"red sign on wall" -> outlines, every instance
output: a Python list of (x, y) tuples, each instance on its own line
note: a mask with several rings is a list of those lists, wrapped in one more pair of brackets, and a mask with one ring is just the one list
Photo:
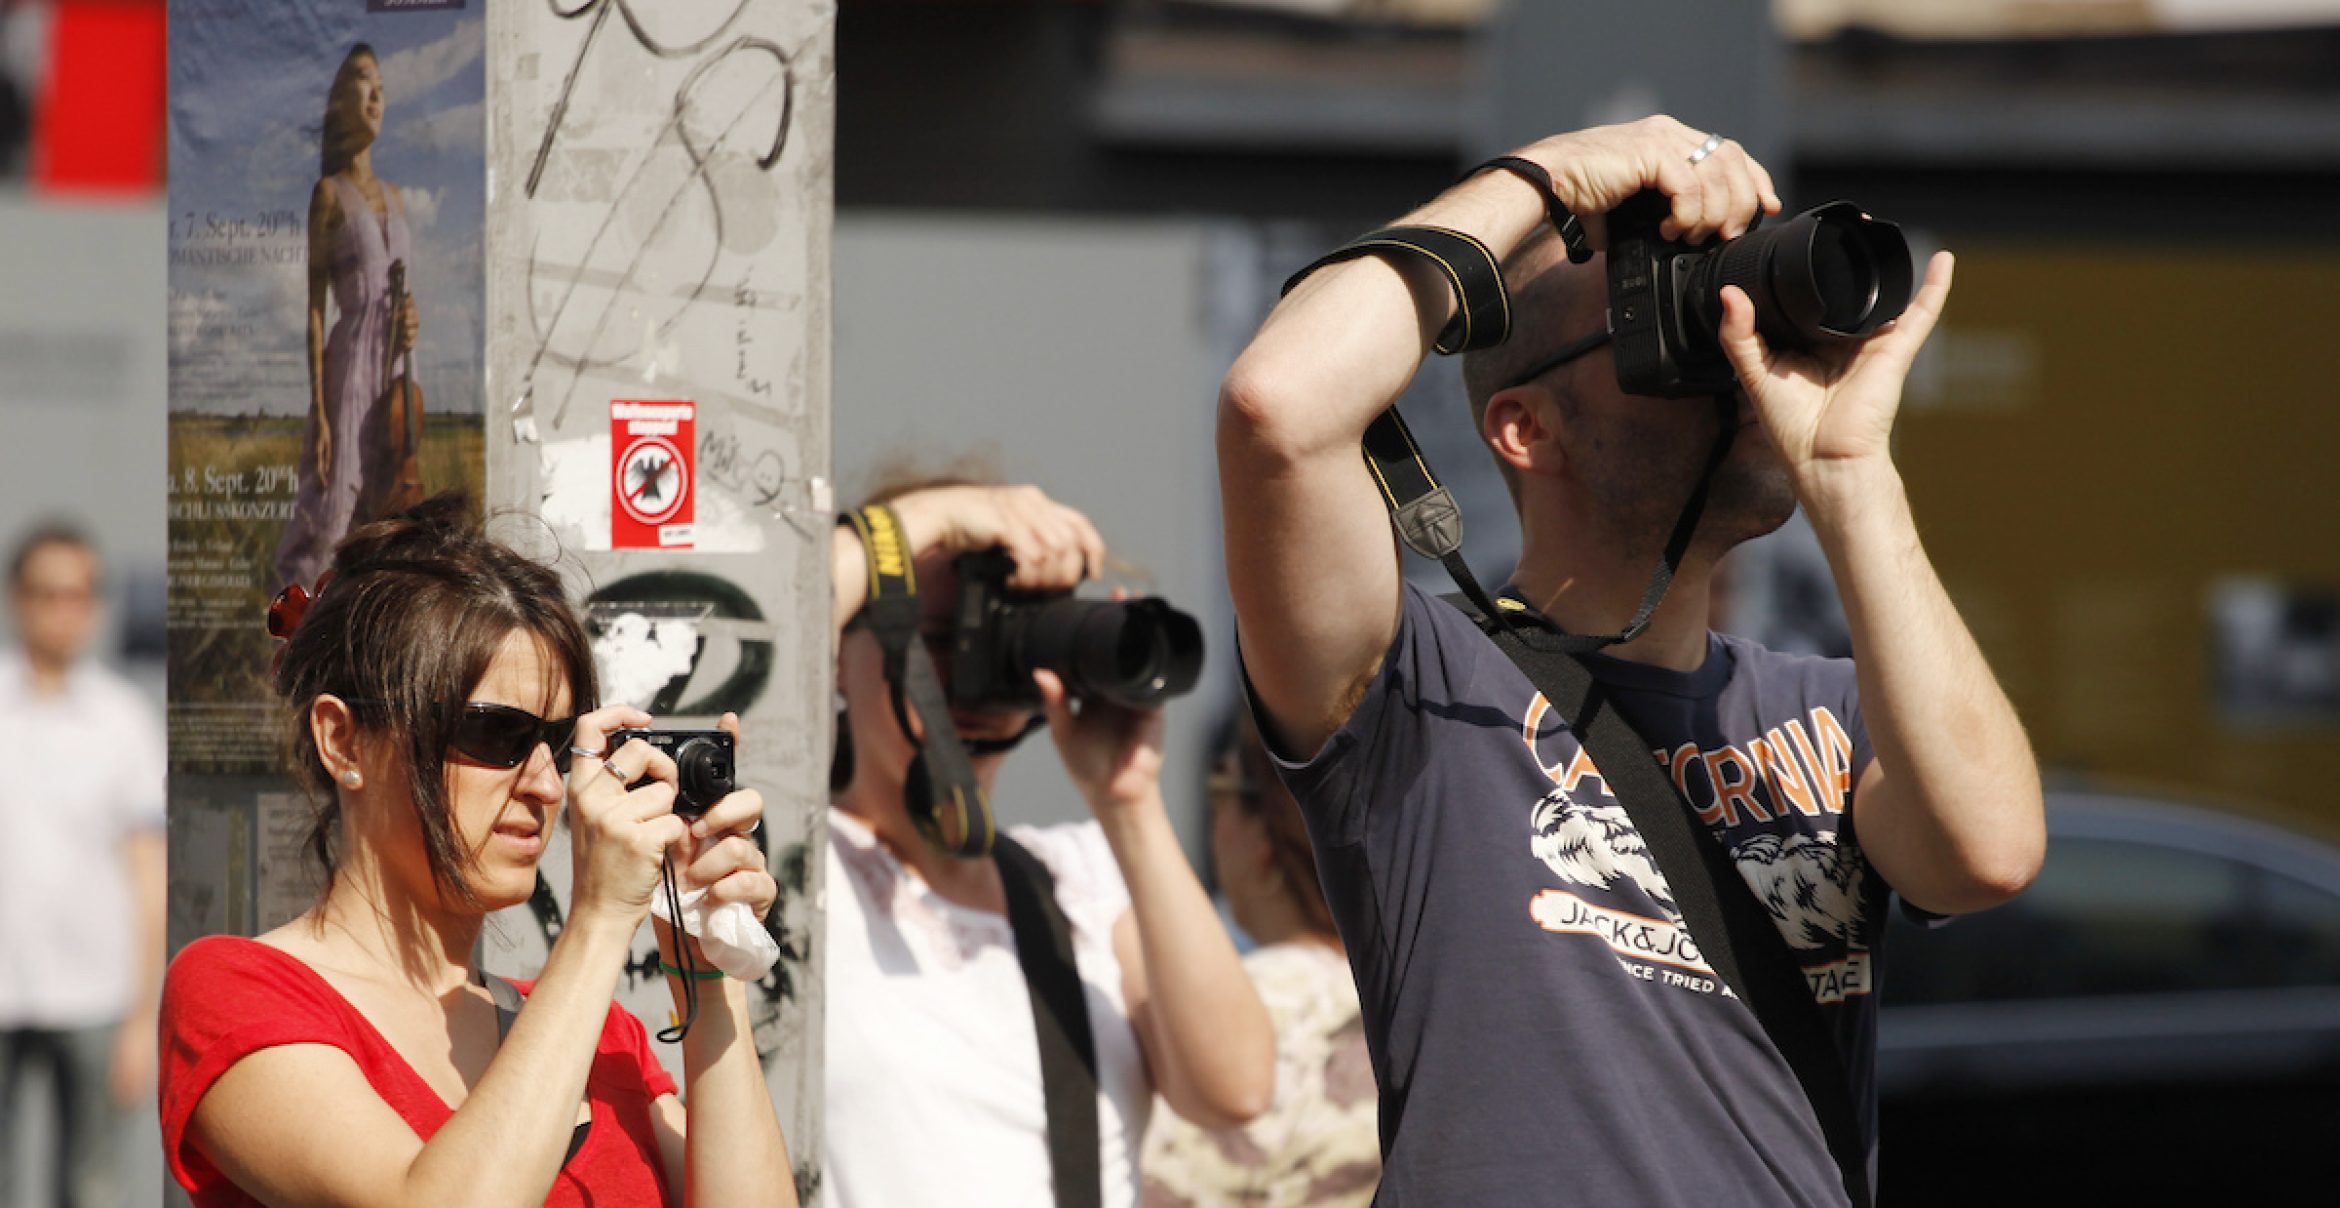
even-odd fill
[(694, 544), (695, 434), (695, 404), (688, 401), (615, 400), (611, 405), (612, 493), (611, 548), (689, 549)]

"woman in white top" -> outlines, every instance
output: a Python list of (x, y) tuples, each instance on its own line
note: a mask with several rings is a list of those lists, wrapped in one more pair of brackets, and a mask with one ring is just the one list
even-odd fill
[[(868, 599), (868, 559), (854, 530), (840, 526), (833, 549), (843, 735), (852, 752), (850, 781), (835, 793), (828, 870), (824, 1192), (833, 1208), (884, 1208), (936, 1204), (1025, 1208), (1054, 1202), (1037, 1039), (995, 863), (946, 855), (921, 840), (904, 800), (913, 748), (895, 718), (877, 639), (852, 622)], [(1067, 700), (1062, 684), (1045, 671), (1036, 676), (1052, 736), (1095, 821), (1010, 832), (1049, 869), (1072, 934), (1093, 1031), (1099, 1086), (1099, 1158), (1106, 1208), (1136, 1204), (1139, 1149), (1155, 1092), (1181, 1115), (1210, 1127), (1234, 1126), (1263, 1110), (1272, 1095), (1274, 1050), (1268, 1018), (1170, 826), (1159, 788), (1162, 723), (1159, 712)], [(1032, 488), (947, 485), (886, 493), (914, 561), (927, 638), (948, 639), (956, 587), (949, 563), (956, 554), (1001, 547), (1016, 561), (1011, 589), (1069, 590), (1104, 562), (1103, 544), (1088, 520)], [(954, 710), (954, 724), (970, 743), (1020, 734), (1030, 714)], [(1002, 755), (975, 755), (976, 776), (989, 793)]]

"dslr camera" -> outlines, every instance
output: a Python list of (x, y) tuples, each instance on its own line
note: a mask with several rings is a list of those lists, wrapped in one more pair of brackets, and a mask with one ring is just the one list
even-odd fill
[[(668, 730), (636, 729), (615, 731), (609, 738), (608, 750), (614, 752), (632, 739), (641, 739), (671, 757), (677, 766), (677, 792), (672, 811), (679, 816), (696, 819), (736, 788), (735, 746), (731, 734), (721, 730)], [(644, 775), (628, 788), (639, 787), (653, 778)]]
[(1772, 348), (1803, 349), (1864, 338), (1903, 312), (1911, 295), (1913, 272), (1909, 249), (1898, 225), (1873, 219), (1848, 200), (1824, 204), (1768, 229), (1757, 227), (1726, 243), (1697, 247), (1657, 234), (1671, 207), (1663, 194), (1651, 189), (1627, 200), (1608, 214), (1607, 281), (1617, 379), (1626, 393), (1662, 397), (1695, 397), (1729, 393), (1737, 380), (1719, 341), (1722, 287), (1737, 284), (1753, 302), (1758, 332)]
[(1202, 630), (1195, 618), (1154, 597), (1120, 601), (1077, 599), (1069, 592), (1014, 592), (1005, 585), (1015, 566), (1012, 557), (997, 549), (960, 555), (953, 563), (958, 579), (950, 683), (952, 704), (964, 707), (1032, 707), (1041, 702), (1031, 674), (1041, 668), (1056, 673), (1074, 698), (1105, 700), (1131, 707), (1147, 707), (1194, 689), (1203, 660)]

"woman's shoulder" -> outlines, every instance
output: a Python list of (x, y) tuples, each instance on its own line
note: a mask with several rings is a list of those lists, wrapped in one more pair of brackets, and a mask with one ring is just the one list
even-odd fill
[(280, 1017), (289, 1014), (340, 1016), (340, 998), (322, 978), (294, 955), (256, 939), (220, 935), (200, 938), (187, 945), (168, 965), (162, 995), (162, 1019), (166, 1031), (200, 1034), (217, 1031), (250, 1017), (255, 1005), (265, 1003), (270, 1014)]

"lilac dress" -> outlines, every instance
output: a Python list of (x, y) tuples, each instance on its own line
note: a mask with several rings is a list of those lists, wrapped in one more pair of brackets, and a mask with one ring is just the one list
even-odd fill
[(386, 385), (385, 360), (390, 332), (389, 268), (393, 261), (408, 260), (408, 234), (398, 190), (384, 182), (386, 217), (378, 219), (361, 191), (338, 172), (327, 179), (342, 218), (330, 251), (329, 280), (338, 316), (327, 336), (323, 357), (323, 405), (332, 433), (332, 482), (321, 482), (316, 475), (316, 427), (306, 424), (298, 471), (298, 494), (275, 558), (275, 585), (297, 582), (310, 587), (330, 564), (333, 550), (360, 518), (355, 515), (361, 492), (360, 474), (367, 457), (360, 440), (374, 437), (370, 414)]

